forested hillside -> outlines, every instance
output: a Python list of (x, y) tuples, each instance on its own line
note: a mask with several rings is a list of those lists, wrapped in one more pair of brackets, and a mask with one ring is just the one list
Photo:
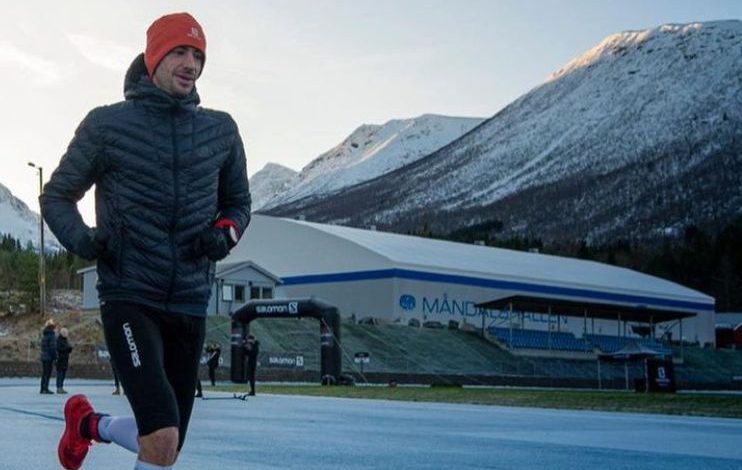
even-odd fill
[[(0, 314), (32, 312), (38, 311), (39, 291), (39, 255), (30, 245), (22, 246), (20, 241), (5, 234), (0, 240)], [(56, 289), (81, 289), (81, 276), (76, 272), (91, 263), (64, 251), (59, 251), (45, 257), (46, 261), (45, 265), (47, 292)]]
[(427, 228), (414, 235), (480, 244), (524, 251), (537, 250), (543, 253), (594, 260), (631, 269), (670, 280), (712, 296), (716, 298), (716, 312), (742, 311), (742, 217), (725, 227), (716, 236), (695, 225), (690, 225), (682, 232), (649, 242), (644, 239), (623, 239), (607, 245), (589, 245), (585, 240), (578, 240), (567, 243), (549, 244), (538, 238), (502, 237), (502, 222), (494, 219), (466, 229), (443, 233), (436, 233)]

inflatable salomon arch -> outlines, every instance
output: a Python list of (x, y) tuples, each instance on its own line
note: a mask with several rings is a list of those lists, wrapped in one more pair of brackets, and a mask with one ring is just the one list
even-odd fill
[(245, 363), (244, 359), (245, 353), (243, 346), (249, 331), (249, 323), (256, 318), (296, 318), (309, 317), (316, 318), (320, 325), (321, 369), (321, 383), (326, 384), (336, 384), (340, 378), (342, 366), (340, 344), (340, 320), (338, 311), (335, 307), (315, 298), (303, 298), (299, 299), (273, 299), (253, 300), (248, 302), (241, 308), (231, 314), (232, 320), (231, 353), (231, 380), (236, 383), (246, 383)]

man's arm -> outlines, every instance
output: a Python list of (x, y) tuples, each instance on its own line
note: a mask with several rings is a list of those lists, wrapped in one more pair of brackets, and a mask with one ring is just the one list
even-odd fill
[(194, 241), (193, 251), (198, 255), (204, 255), (215, 262), (225, 258), (238, 242), (250, 222), (250, 210), (251, 200), (247, 175), (244, 147), (235, 122), (231, 121), (233, 128), (234, 137), (229, 156), (219, 173), (219, 182), (216, 220), (212, 227), (201, 232)]
[(46, 184), (40, 197), (41, 211), (44, 219), (61, 244), (68, 250), (88, 260), (96, 259), (96, 251), (93, 243), (94, 231), (85, 224), (76, 204), (95, 182), (100, 143), (94, 129), (94, 118), (91, 112), (81, 123), (59, 164)]
[(246, 160), (243, 143), (235, 122), (235, 140), (232, 146), (230, 157), (220, 172), (218, 202), (219, 220), (227, 220), (233, 223), (239, 237), (244, 233), (250, 221), (251, 199), (246, 167)]

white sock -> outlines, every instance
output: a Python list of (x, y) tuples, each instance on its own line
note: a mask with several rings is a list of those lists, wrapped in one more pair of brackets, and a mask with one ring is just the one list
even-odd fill
[[(134, 453), (139, 453), (138, 434), (135, 418), (127, 416), (116, 417), (108, 416), (102, 416), (98, 423), (98, 431), (101, 438), (107, 441), (110, 441), (119, 445)], [(152, 467), (156, 469), (161, 467)]]
[(170, 466), (161, 466), (145, 462), (138, 459), (134, 468), (134, 470), (154, 470), (171, 469), (174, 467)]

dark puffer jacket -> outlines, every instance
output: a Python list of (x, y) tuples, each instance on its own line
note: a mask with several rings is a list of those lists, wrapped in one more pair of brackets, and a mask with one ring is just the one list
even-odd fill
[(56, 339), (55, 330), (53, 326), (47, 326), (42, 331), (40, 359), (41, 361), (50, 362), (56, 360), (57, 356)]
[[(175, 312), (201, 316), (205, 314), (213, 279), (214, 263), (193, 249), (196, 235), (210, 227), (219, 216), (236, 222), (240, 234), (244, 232), (250, 220), (250, 198), (244, 150), (236, 124), (228, 114), (198, 107), (200, 101), (195, 89), (186, 97), (176, 98), (157, 88), (144, 73), (143, 58), (141, 54), (128, 70), (125, 85), (125, 101), (92, 110), (82, 122), (59, 165), (44, 188), (41, 198), (42, 213), (50, 228), (66, 249), (87, 259), (97, 258), (99, 300), (133, 302)], [(77, 208), (77, 203), (94, 183), (95, 188), (97, 230), (85, 225)]]
[(68, 339), (60, 334), (57, 339), (56, 350), (57, 354), (56, 365), (57, 369), (67, 369), (69, 365), (69, 359), (71, 352), (73, 348), (69, 343)]

